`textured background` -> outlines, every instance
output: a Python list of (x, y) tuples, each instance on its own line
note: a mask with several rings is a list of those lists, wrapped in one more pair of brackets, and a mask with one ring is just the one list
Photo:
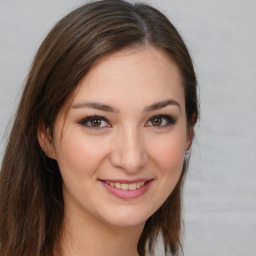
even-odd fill
[[(256, 116), (256, 0), (217, 0), (213, 1), (193, 0), (153, 0), (143, 2), (151, 3), (165, 13), (181, 32), (192, 54), (199, 79), (202, 115), (193, 150), (192, 161), (185, 186), (184, 212), (185, 224), (184, 252), (186, 256), (196, 256), (200, 255), (215, 256), (254, 256), (256, 251)], [(5, 143), (4, 131), (8, 134), (10, 127), (9, 122), (16, 106), (20, 91), (35, 52), (40, 43), (53, 24), (66, 13), (85, 2), (81, 0), (44, 0), (39, 1), (27, 0), (0, 0), (0, 153), (0, 162)], [(158, 256), (163, 255), (159, 249)]]

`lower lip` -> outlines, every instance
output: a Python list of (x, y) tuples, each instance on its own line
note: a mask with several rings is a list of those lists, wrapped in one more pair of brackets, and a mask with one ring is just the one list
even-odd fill
[(118, 189), (107, 184), (103, 181), (101, 181), (101, 182), (106, 189), (112, 194), (117, 197), (121, 199), (134, 199), (139, 197), (143, 195), (149, 188), (153, 180), (149, 180), (151, 181), (146, 182), (143, 186), (135, 190), (124, 190)]

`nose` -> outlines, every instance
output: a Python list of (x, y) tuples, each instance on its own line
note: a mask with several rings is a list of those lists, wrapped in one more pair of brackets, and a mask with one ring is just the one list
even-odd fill
[(129, 131), (128, 129), (120, 133), (114, 140), (112, 151), (110, 155), (110, 160), (113, 166), (120, 168), (131, 174), (135, 173), (142, 169), (148, 162), (148, 156), (143, 142), (143, 138), (141, 134), (135, 129)]

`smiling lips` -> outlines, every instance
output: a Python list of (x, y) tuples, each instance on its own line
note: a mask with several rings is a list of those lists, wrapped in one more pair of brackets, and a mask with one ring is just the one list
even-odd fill
[(119, 198), (124, 199), (133, 199), (141, 196), (146, 192), (153, 181), (151, 178), (151, 180), (147, 179), (148, 180), (142, 180), (126, 181), (120, 180), (116, 181), (112, 180), (100, 180), (102, 184), (110, 193)]
[(118, 189), (125, 190), (135, 190), (143, 186), (144, 186), (145, 182), (144, 181), (132, 183), (131, 184), (125, 183), (114, 182), (110, 182), (106, 181), (106, 184), (111, 185), (109, 186), (114, 187)]

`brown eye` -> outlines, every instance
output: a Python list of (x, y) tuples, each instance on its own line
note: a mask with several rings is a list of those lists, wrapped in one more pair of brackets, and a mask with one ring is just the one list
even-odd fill
[(146, 124), (147, 128), (148, 127), (152, 126), (150, 127), (162, 128), (170, 126), (175, 124), (176, 123), (176, 119), (173, 117), (169, 115), (156, 115), (151, 117)]
[(103, 117), (101, 116), (88, 116), (88, 117), (81, 119), (78, 123), (88, 128), (94, 129), (98, 129), (107, 127), (111, 127), (110, 126), (109, 122)]
[(155, 118), (151, 120), (152, 125), (155, 126), (160, 126), (162, 123), (162, 118)]
[(101, 119), (93, 119), (91, 120), (90, 121), (90, 126), (93, 127), (100, 127), (101, 125)]

